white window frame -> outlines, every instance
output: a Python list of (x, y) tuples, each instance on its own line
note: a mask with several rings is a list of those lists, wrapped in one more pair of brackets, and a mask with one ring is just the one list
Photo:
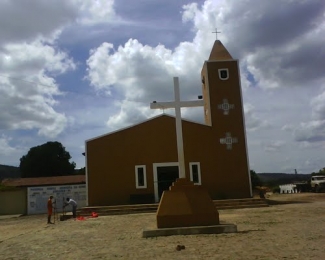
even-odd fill
[(191, 162), (189, 163), (190, 171), (190, 179), (193, 183), (193, 172), (192, 167), (193, 165), (197, 165), (198, 171), (198, 182), (193, 184), (197, 185), (201, 185), (202, 184), (201, 181), (201, 175), (200, 162)]
[[(161, 167), (178, 166), (178, 171), (179, 169), (179, 163), (177, 162), (167, 162), (163, 163), (153, 163), (153, 172), (154, 186), (155, 202), (158, 203), (160, 198), (159, 199), (158, 192), (158, 167)], [(179, 177), (179, 172), (178, 174), (178, 179)]]
[[(147, 188), (147, 178), (146, 169), (146, 165), (136, 165), (135, 168), (135, 172), (136, 188), (139, 189), (143, 189)], [(144, 184), (143, 186), (139, 186), (138, 171), (139, 168), (142, 168), (143, 169), (144, 179)]]
[[(221, 80), (228, 80), (229, 78), (229, 72), (228, 68), (221, 68), (223, 69), (218, 69), (218, 73), (220, 81)], [(222, 71), (225, 70), (227, 71), (227, 78), (221, 78), (221, 71)]]

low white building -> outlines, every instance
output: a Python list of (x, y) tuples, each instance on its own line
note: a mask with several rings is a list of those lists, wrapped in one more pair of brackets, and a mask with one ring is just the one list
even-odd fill
[(279, 185), (280, 190), (280, 194), (295, 193), (297, 193), (297, 186), (294, 184), (287, 184), (283, 185)]
[[(4, 180), (2, 183), (7, 186), (15, 187), (17, 189), (6, 192), (1, 192), (0, 197), (0, 214), (43, 214), (47, 212), (47, 201), (50, 196), (53, 196), (56, 203), (57, 212), (62, 212), (63, 204), (67, 197), (74, 199), (78, 203), (78, 209), (87, 205), (87, 195), (85, 175), (72, 175), (70, 176), (63, 176), (47, 177), (31, 178), (9, 179)], [(65, 210), (69, 210), (68, 206)]]

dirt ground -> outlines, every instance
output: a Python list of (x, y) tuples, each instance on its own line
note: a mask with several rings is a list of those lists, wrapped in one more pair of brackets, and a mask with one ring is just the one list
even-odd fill
[[(58, 222), (54, 225), (46, 225), (46, 215), (28, 216), (0, 220), (0, 259), (132, 259), (254, 259), (325, 259), (325, 193), (319, 194), (305, 193), (307, 194), (282, 194), (272, 195), (268, 198), (274, 203), (283, 203), (264, 208), (227, 210), (219, 210), (220, 220), (227, 223), (235, 223), (238, 227), (238, 233), (224, 234), (177, 236), (150, 238), (141, 238), (142, 230), (155, 228), (155, 214), (141, 214), (106, 216), (80, 221), (69, 220)], [(184, 245), (186, 249), (179, 251), (175, 250), (178, 244)]]

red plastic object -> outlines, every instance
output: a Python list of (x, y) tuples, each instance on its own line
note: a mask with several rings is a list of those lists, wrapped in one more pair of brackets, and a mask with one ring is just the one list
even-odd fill
[(90, 217), (95, 218), (99, 217), (98, 216), (98, 213), (94, 212), (92, 212), (92, 216)]

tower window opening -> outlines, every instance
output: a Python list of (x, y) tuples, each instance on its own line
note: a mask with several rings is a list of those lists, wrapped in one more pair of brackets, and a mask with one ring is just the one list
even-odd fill
[(221, 80), (228, 80), (229, 77), (229, 73), (228, 69), (224, 68), (225, 69), (219, 69), (218, 72), (220, 81)]

